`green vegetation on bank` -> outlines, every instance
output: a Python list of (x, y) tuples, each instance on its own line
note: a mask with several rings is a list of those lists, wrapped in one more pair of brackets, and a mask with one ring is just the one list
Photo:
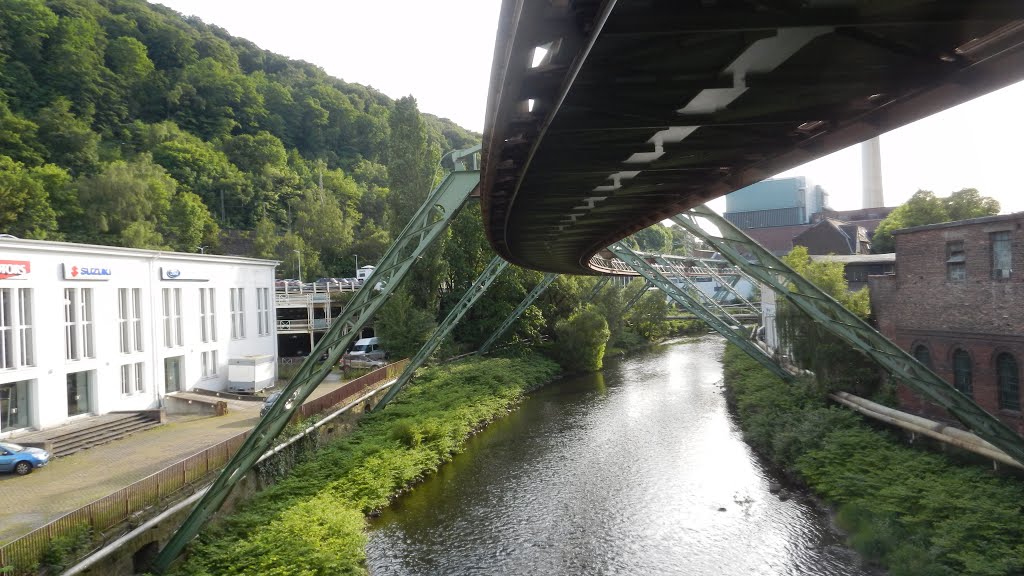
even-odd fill
[(472, 359), (420, 371), (417, 378), (383, 411), (367, 415), (353, 433), (322, 448), (310, 460), (298, 465), (287, 477), (263, 491), (215, 526), (208, 527), (191, 547), (187, 561), (174, 572), (180, 575), (248, 574), (261, 575), (365, 574), (365, 513), (387, 506), (395, 495), (432, 472), (458, 452), (474, 430), (514, 408), (525, 393), (551, 380), (557, 373), (557, 365), (535, 354), (521, 358)]
[(809, 381), (785, 384), (734, 346), (728, 346), (724, 356), (725, 379), (730, 403), (735, 409), (746, 441), (758, 452), (836, 506), (838, 524), (849, 533), (849, 543), (870, 562), (888, 568), (891, 576), (1000, 576), (1024, 573), (1024, 523), (1021, 519), (1024, 496), (1024, 481), (997, 476), (983, 468), (956, 464), (943, 455), (924, 452), (903, 445), (893, 434), (871, 427), (857, 415), (827, 403), (823, 389)]

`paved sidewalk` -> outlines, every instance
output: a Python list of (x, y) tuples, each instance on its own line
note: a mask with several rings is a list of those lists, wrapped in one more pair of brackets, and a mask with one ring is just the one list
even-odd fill
[[(185, 458), (236, 435), (254, 426), (258, 419), (261, 402), (231, 402), (228, 415), (170, 422), (159, 427), (65, 457), (52, 460), (48, 465), (25, 476), (0, 474), (0, 544), (8, 542), (63, 515), (123, 488)], [(339, 374), (333, 372), (308, 398), (313, 400), (342, 386)]]

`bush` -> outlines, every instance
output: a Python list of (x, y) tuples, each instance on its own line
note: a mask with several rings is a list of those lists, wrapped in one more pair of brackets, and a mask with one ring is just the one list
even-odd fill
[(578, 311), (565, 320), (558, 322), (555, 329), (557, 340), (555, 349), (559, 362), (563, 368), (571, 372), (593, 372), (602, 368), (605, 349), (610, 336), (607, 321), (596, 311), (588, 307)]

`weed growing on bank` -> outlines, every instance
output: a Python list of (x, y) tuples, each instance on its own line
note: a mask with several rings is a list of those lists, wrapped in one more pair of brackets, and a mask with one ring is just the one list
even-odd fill
[(724, 358), (726, 387), (747, 441), (758, 452), (803, 481), (837, 507), (837, 523), (849, 533), (849, 544), (871, 562), (889, 569), (891, 576), (1000, 576), (1024, 573), (1024, 482), (1010, 478), (999, 477), (982, 468), (955, 464), (943, 456), (906, 447), (892, 435), (870, 427), (857, 415), (826, 403), (825, 395), (811, 382), (784, 383), (734, 346), (728, 346)]
[(365, 574), (365, 513), (387, 506), (393, 497), (435, 470), (460, 450), (473, 431), (512, 409), (527, 392), (551, 380), (559, 370), (554, 363), (535, 354), (524, 358), (469, 359), (458, 363), (424, 369), (385, 410), (367, 415), (353, 433), (321, 449), (312, 459), (295, 467), (290, 475), (255, 496), (238, 511), (203, 532), (190, 549), (188, 559), (175, 573), (181, 575), (326, 575)]

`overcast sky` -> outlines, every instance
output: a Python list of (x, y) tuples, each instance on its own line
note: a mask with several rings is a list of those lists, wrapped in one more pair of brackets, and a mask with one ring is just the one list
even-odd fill
[[(394, 98), (415, 95), (421, 111), (452, 119), (463, 127), (481, 132), (500, 0), (441, 1), (391, 0), (161, 0), (163, 4), (187, 15), (195, 15), (271, 51), (319, 65), (335, 77), (373, 87)], [(967, 186), (999, 199), (1004, 212), (1024, 211), (1024, 201), (1015, 167), (1022, 159), (1024, 132), (1024, 84), (1019, 84), (884, 135), (881, 140), (885, 205), (899, 205), (919, 189), (929, 189), (943, 196)], [(858, 209), (861, 199), (861, 166), (858, 146), (784, 173), (804, 176), (828, 190), (833, 209)], [(711, 203), (718, 210), (724, 209), (724, 199)]]

